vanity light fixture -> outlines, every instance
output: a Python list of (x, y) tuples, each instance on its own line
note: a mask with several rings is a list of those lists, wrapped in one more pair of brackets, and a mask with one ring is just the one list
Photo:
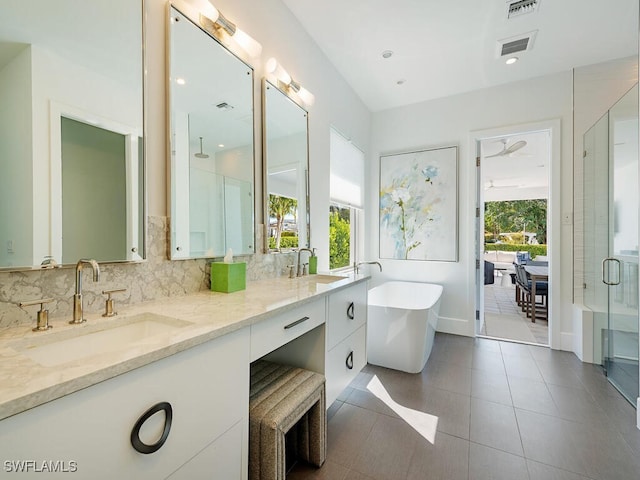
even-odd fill
[(504, 62), (508, 65), (511, 65), (517, 62), (519, 59), (520, 58), (514, 56), (512, 57), (507, 58), (506, 62)]
[(314, 95), (304, 88), (290, 76), (286, 70), (278, 63), (276, 59), (272, 57), (266, 62), (266, 72), (274, 76), (284, 87), (287, 91), (294, 92), (305, 104), (309, 106), (313, 105), (315, 99)]
[(260, 43), (255, 40), (239, 28), (232, 22), (222, 15), (220, 11), (209, 2), (202, 1), (198, 3), (202, 5), (199, 20), (200, 24), (205, 30), (221, 40), (225, 35), (232, 38), (235, 42), (253, 58), (259, 57), (262, 51), (262, 47)]

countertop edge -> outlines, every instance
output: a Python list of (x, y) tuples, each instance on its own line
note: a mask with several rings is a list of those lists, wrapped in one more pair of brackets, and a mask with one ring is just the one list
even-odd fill
[[(371, 277), (367, 275), (361, 275), (356, 278), (350, 277), (340, 281), (325, 290), (260, 313), (233, 322), (222, 326), (214, 327), (193, 336), (139, 355), (128, 358), (125, 354), (108, 365), (99, 367), (95, 370), (44, 388), (32, 391), (0, 403), (0, 420), (13, 416), (62, 397), (76, 392), (144, 366), (213, 340), (217, 338), (268, 319), (298, 307), (312, 302), (354, 285), (368, 281)], [(154, 305), (157, 301), (135, 305), (137, 311)], [(181, 297), (181, 301), (187, 301), (190, 297), (195, 298), (208, 292), (198, 292), (198, 293)]]

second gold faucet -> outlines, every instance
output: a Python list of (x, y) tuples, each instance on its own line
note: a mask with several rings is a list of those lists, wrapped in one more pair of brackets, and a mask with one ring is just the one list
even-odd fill
[(85, 322), (83, 314), (82, 283), (82, 270), (84, 265), (86, 264), (91, 266), (93, 271), (93, 281), (98, 282), (100, 278), (100, 269), (96, 260), (92, 259), (80, 259), (76, 265), (76, 285), (74, 299), (73, 319), (68, 323), (75, 324), (79, 324)]

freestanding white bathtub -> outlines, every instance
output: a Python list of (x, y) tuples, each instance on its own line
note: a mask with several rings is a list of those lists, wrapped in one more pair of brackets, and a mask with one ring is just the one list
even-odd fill
[(372, 364), (411, 373), (418, 373), (424, 368), (431, 352), (437, 325), (441, 295), (443, 290), (442, 285), (400, 281), (390, 281), (368, 290), (367, 361)]

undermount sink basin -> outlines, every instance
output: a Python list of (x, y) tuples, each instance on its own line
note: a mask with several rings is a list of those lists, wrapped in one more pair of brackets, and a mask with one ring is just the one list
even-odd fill
[(309, 275), (308, 278), (311, 282), (326, 284), (336, 282), (342, 280), (349, 277), (336, 275), (330, 275), (318, 274), (316, 275)]
[(129, 316), (90, 325), (75, 326), (61, 331), (44, 334), (15, 342), (9, 346), (42, 366), (50, 367), (63, 364), (107, 352), (111, 352), (134, 346), (142, 345), (150, 339), (171, 333), (192, 323), (151, 313), (143, 313), (137, 315)]

